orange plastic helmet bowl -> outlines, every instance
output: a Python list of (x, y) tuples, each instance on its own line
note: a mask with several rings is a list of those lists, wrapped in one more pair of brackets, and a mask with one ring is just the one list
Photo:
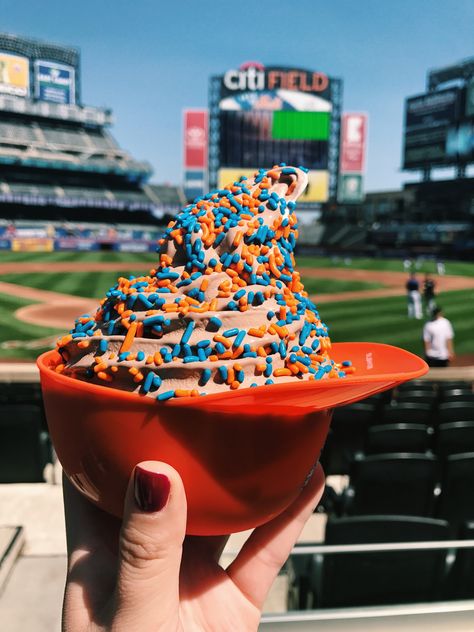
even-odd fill
[(47, 352), (38, 358), (47, 420), (56, 452), (67, 476), (84, 495), (104, 510), (117, 516), (122, 517), (124, 495), (130, 474), (136, 464), (144, 460), (160, 460), (168, 463), (177, 469), (183, 479), (188, 503), (187, 533), (197, 535), (227, 534), (258, 526), (284, 510), (296, 497), (316, 464), (325, 441), (334, 407), (358, 400), (424, 374), (428, 367), (419, 357), (395, 347), (372, 343), (335, 343), (330, 354), (337, 362), (350, 358), (357, 369), (355, 374), (342, 379), (286, 383), (158, 403), (152, 398), (89, 383), (56, 373), (52, 370), (61, 360), (56, 351)]

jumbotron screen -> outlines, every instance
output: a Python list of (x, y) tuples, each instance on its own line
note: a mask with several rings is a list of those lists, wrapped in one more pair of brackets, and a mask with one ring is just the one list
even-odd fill
[(219, 157), (218, 186), (224, 186), (232, 178), (251, 173), (261, 166), (270, 166), (284, 162), (288, 164), (302, 165), (309, 169), (310, 185), (302, 202), (325, 202), (328, 198), (329, 172), (329, 146), (333, 105), (331, 97), (331, 79), (323, 73), (304, 70), (275, 67), (265, 67), (254, 62), (226, 72), (220, 79), (220, 91), (218, 107), (219, 132), (218, 149)]

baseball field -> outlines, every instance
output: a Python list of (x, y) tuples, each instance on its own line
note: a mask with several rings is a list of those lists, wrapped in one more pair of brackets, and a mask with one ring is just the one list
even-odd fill
[[(98, 300), (115, 281), (117, 276), (143, 275), (157, 261), (154, 254), (106, 252), (77, 253), (71, 252), (33, 253), (1, 252), (0, 257), (0, 361), (32, 360), (41, 352), (53, 346), (56, 336), (71, 327), (75, 316), (95, 309)], [(406, 273), (402, 261), (396, 260), (323, 258), (319, 257), (297, 257), (297, 263), (306, 289), (320, 309), (320, 315), (330, 328), (332, 341), (376, 341), (397, 345), (422, 355), (421, 333), (424, 320), (408, 319), (405, 292)], [(425, 260), (417, 263), (412, 269), (418, 273), (421, 283), (425, 272), (432, 273), (436, 284), (437, 302), (454, 325), (457, 364), (474, 364), (474, 263), (462, 262), (445, 262), (445, 274), (437, 276), (434, 261)]]

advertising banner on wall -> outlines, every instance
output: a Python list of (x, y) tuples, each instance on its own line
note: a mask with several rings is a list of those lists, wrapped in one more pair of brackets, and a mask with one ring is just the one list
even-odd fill
[(345, 113), (342, 115), (341, 130), (340, 173), (355, 172), (363, 173), (365, 164), (365, 151), (367, 131), (367, 115), (363, 113)]
[(189, 109), (184, 111), (184, 169), (196, 169), (205, 170), (207, 166), (208, 144), (208, 122), (207, 124), (208, 115), (207, 110), (193, 110)]
[(38, 59), (35, 63), (35, 97), (40, 100), (63, 104), (75, 104), (75, 72), (73, 67)]
[(352, 173), (354, 174), (342, 174), (339, 176), (338, 195), (338, 202), (343, 203), (361, 203), (364, 199), (363, 182), (363, 178), (362, 174)]
[[(328, 198), (329, 174), (328, 170), (310, 170), (308, 173), (308, 185), (305, 191), (298, 199), (298, 203), (321, 203), (326, 202)], [(239, 180), (240, 176), (245, 176), (250, 179), (253, 179), (255, 173), (259, 169), (221, 168), (218, 173), (218, 189), (222, 188)]]
[(24, 97), (29, 96), (29, 61), (27, 58), (0, 52), (0, 94), (5, 94)]

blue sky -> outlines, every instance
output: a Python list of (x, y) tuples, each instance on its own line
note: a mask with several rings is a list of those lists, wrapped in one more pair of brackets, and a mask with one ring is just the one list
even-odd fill
[(400, 173), (403, 103), (404, 97), (424, 91), (427, 69), (452, 63), (473, 55), (474, 0), (329, 0), (271, 1), (186, 0), (167, 2), (160, 0), (83, 0), (79, 3), (54, 0), (0, 0), (2, 11), (1, 30), (78, 46), (82, 53), (82, 95), (84, 104), (112, 106), (116, 121), (113, 132), (122, 146), (132, 152), (136, 158), (150, 160), (155, 170), (153, 181), (178, 183), (181, 179), (182, 143), (182, 108), (206, 106), (208, 77), (236, 67), (245, 60), (258, 60), (265, 64), (299, 66), (328, 73), (344, 79), (344, 109), (369, 113), (369, 137), (366, 183), (367, 191), (393, 188), (417, 176)]

